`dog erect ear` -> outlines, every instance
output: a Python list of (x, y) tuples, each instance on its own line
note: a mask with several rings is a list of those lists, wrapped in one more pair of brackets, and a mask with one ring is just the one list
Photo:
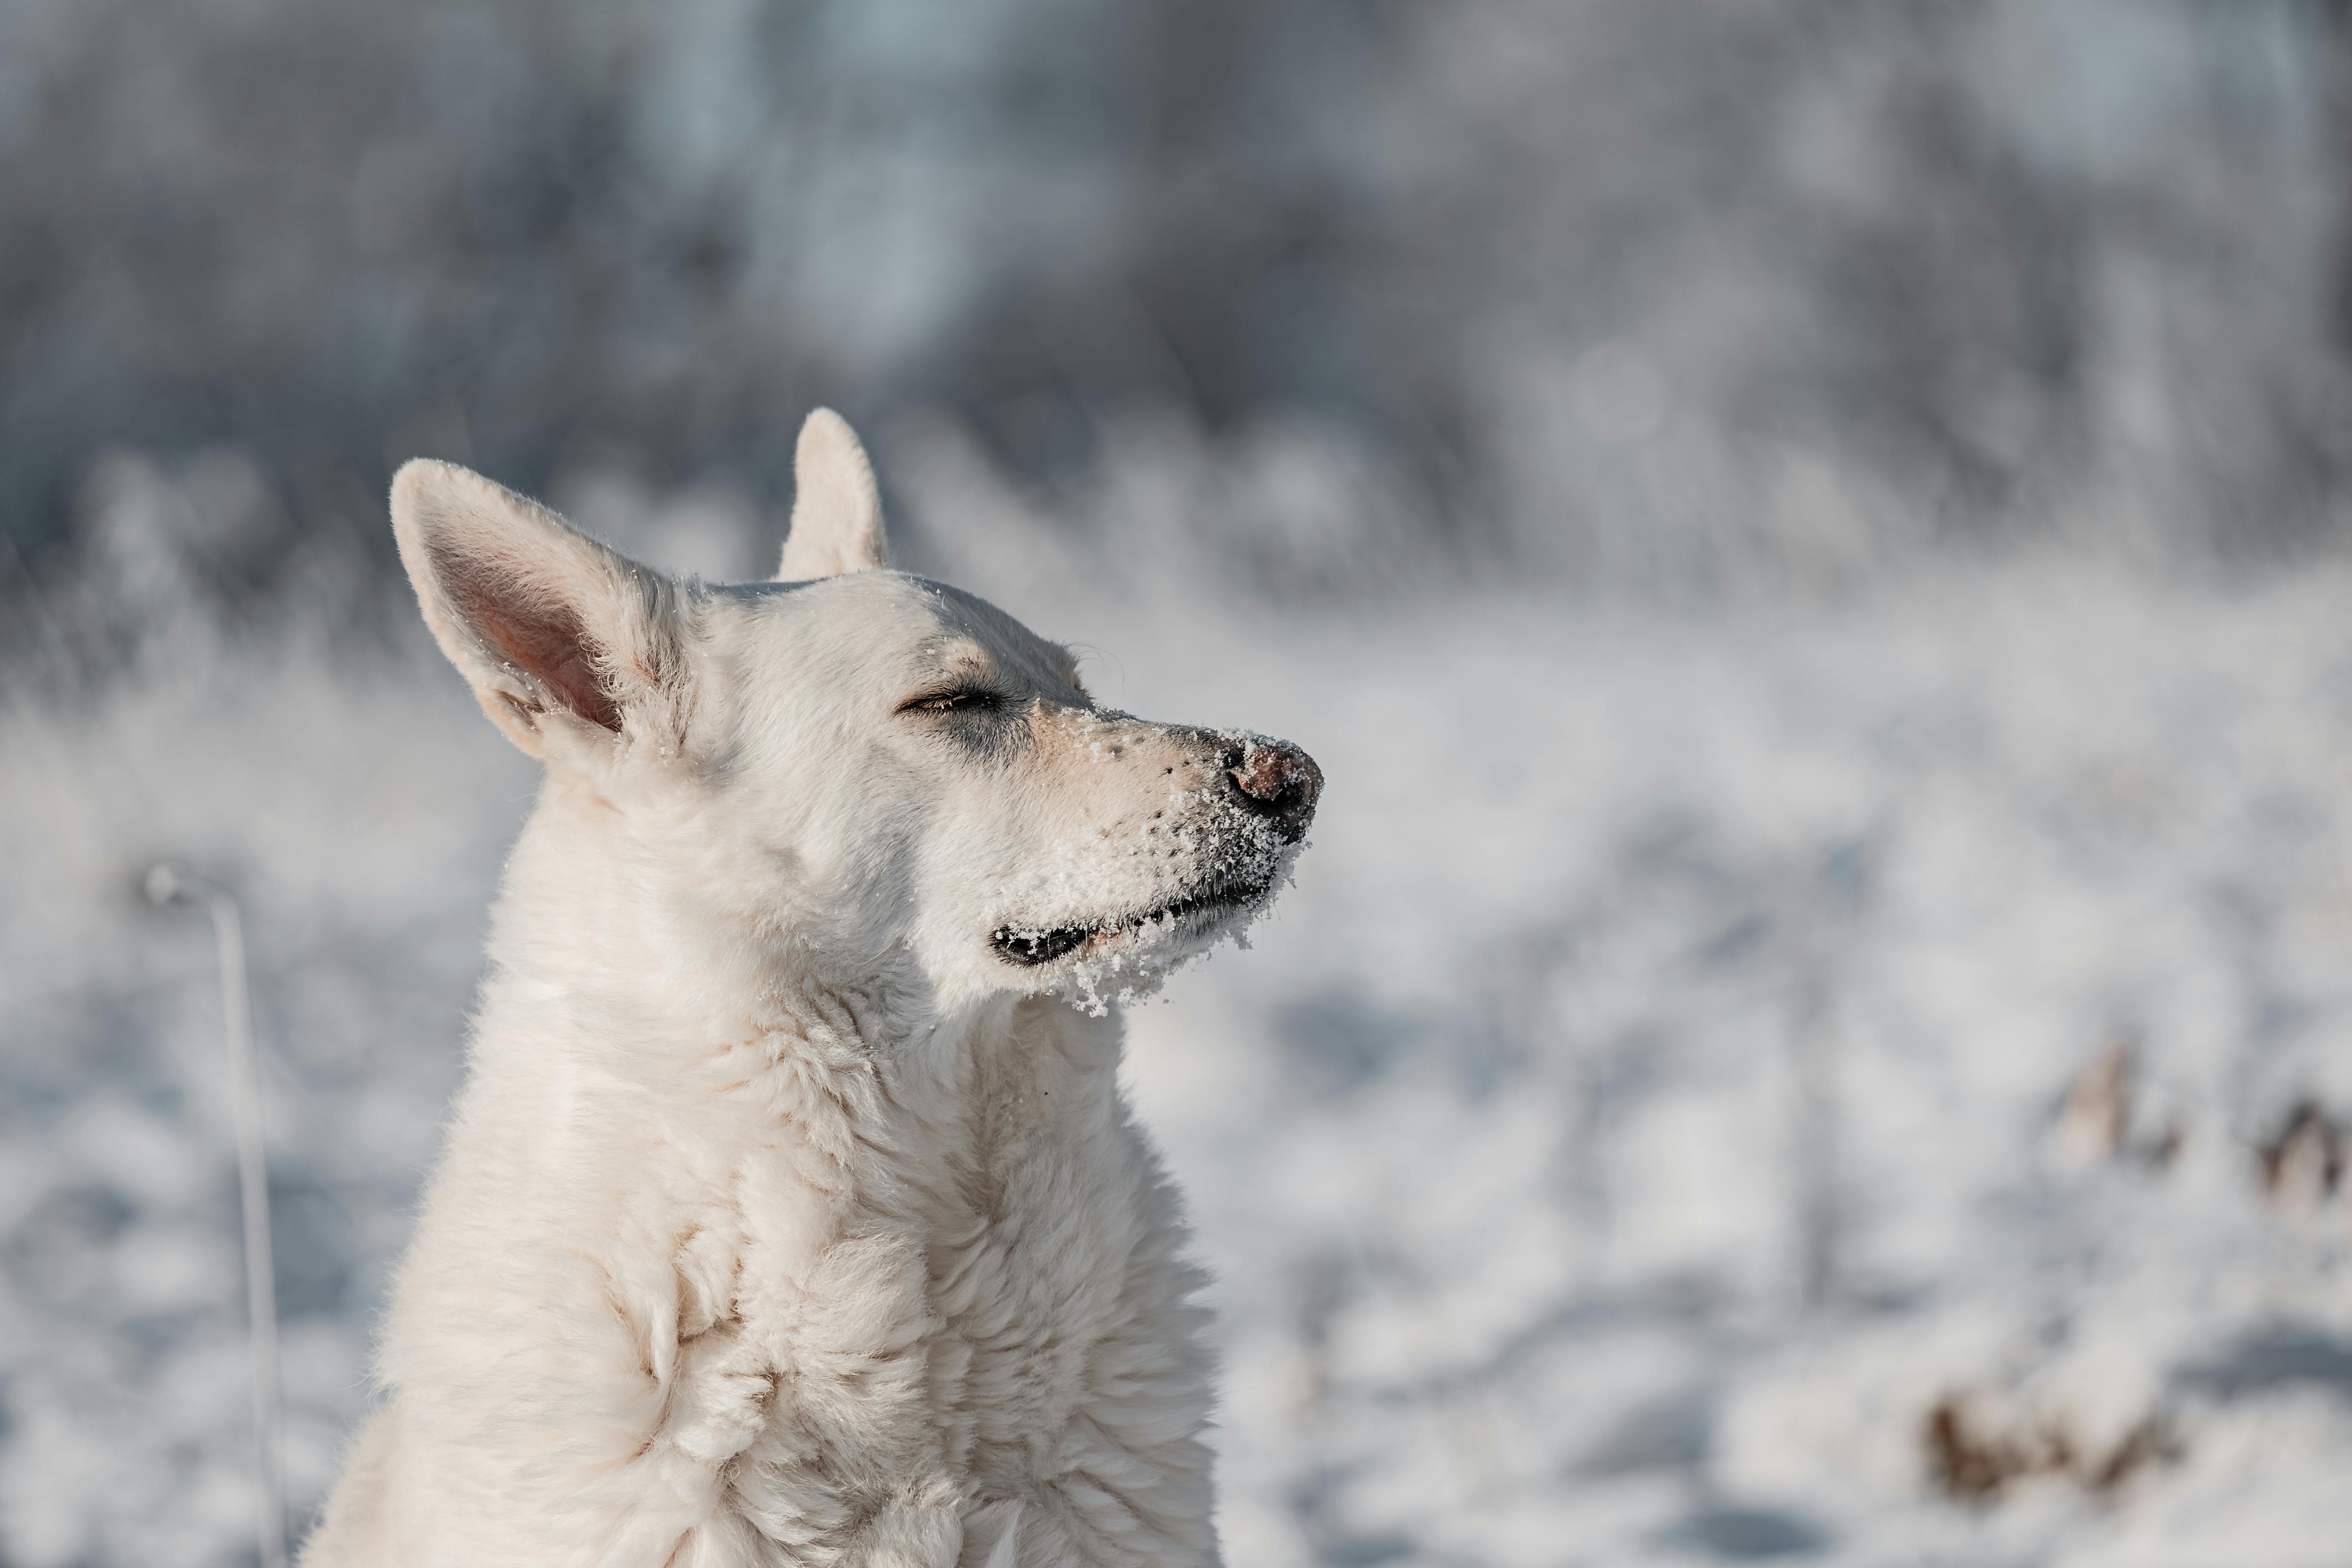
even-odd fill
[(865, 451), (845, 421), (830, 409), (819, 407), (809, 415), (799, 436), (795, 454), (795, 497), (777, 578), (781, 581), (800, 581), (888, 567), (889, 563), (875, 478)]
[(419, 458), (404, 465), (392, 484), (391, 509), (398, 548), (428, 625), (443, 649), (472, 686), (486, 712), (524, 752), (554, 761), (608, 752), (618, 737), (638, 733), (673, 746), (683, 716), (684, 660), (677, 590), (667, 579), (576, 531), (552, 512), (464, 468)]

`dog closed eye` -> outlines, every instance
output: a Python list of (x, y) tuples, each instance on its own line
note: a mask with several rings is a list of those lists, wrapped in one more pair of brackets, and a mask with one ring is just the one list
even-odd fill
[(901, 703), (897, 710), (902, 713), (993, 712), (1007, 705), (1002, 694), (985, 688), (955, 688), (919, 695)]

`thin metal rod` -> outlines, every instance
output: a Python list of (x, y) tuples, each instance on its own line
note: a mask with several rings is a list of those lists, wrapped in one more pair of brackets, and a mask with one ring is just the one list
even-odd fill
[(261, 1568), (286, 1568), (288, 1561), (283, 1471), (282, 1394), (275, 1304), (275, 1282), (259, 1074), (252, 1031), (248, 984), (239, 905), (228, 889), (159, 865), (148, 877), (148, 896), (160, 904), (184, 899), (202, 902), (215, 937), (242, 1212), (257, 1484), (256, 1525)]

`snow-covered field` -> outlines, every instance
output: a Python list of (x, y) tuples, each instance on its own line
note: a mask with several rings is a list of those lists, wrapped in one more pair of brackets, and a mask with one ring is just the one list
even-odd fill
[[(2352, 1114), (2352, 572), (2196, 589), (2059, 561), (1933, 573), (1833, 598), (1675, 611), (1448, 590), (1373, 610), (1283, 613), (1181, 588), (1092, 585), (975, 550), (959, 574), (1045, 631), (1087, 646), (1089, 684), (1114, 706), (1285, 733), (1317, 754), (1331, 783), (1296, 887), (1246, 952), (1223, 951), (1132, 1015), (1132, 1089), (1191, 1194), (1224, 1326), (1224, 1531), (1234, 1564), (1710, 1563), (2331, 1564), (2352, 1560), (2352, 1216), (2316, 1119), (2266, 1182), (2262, 1152), (2307, 1096), (2339, 1122)], [(366, 1331), (449, 1089), (499, 853), (531, 783), (416, 629), (387, 656), (316, 626), (229, 636), (195, 618), (92, 696), (0, 705), (0, 1563), (163, 1567), (249, 1559), (248, 1441), (233, 1174), (206, 931), (132, 897), (137, 871), (167, 853), (230, 881), (246, 898), (268, 1066), (296, 1507), (314, 1507), (363, 1394)]]

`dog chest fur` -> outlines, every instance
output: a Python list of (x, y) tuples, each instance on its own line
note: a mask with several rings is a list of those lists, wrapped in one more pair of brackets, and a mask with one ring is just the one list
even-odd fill
[[(320, 1563), (525, 1562), (944, 1564), (992, 1562), (1194, 1563), (1210, 1561), (1205, 1356), (1173, 1198), (1117, 1096), (1118, 1025), (1044, 998), (1010, 1000), (961, 1026), (898, 1037), (887, 997), (795, 992), (757, 970), (677, 984), (679, 951), (700, 937), (665, 920), (583, 920), (583, 868), (628, 860), (562, 852), (594, 807), (553, 784), (509, 874), (471, 1067), (384, 1337), (388, 1401), (363, 1436), (352, 1469), (406, 1470), (397, 1493), (431, 1495), (435, 1507), (370, 1518), (395, 1489), (348, 1485), (306, 1558)], [(596, 926), (599, 942), (546, 941), (550, 921)]]

